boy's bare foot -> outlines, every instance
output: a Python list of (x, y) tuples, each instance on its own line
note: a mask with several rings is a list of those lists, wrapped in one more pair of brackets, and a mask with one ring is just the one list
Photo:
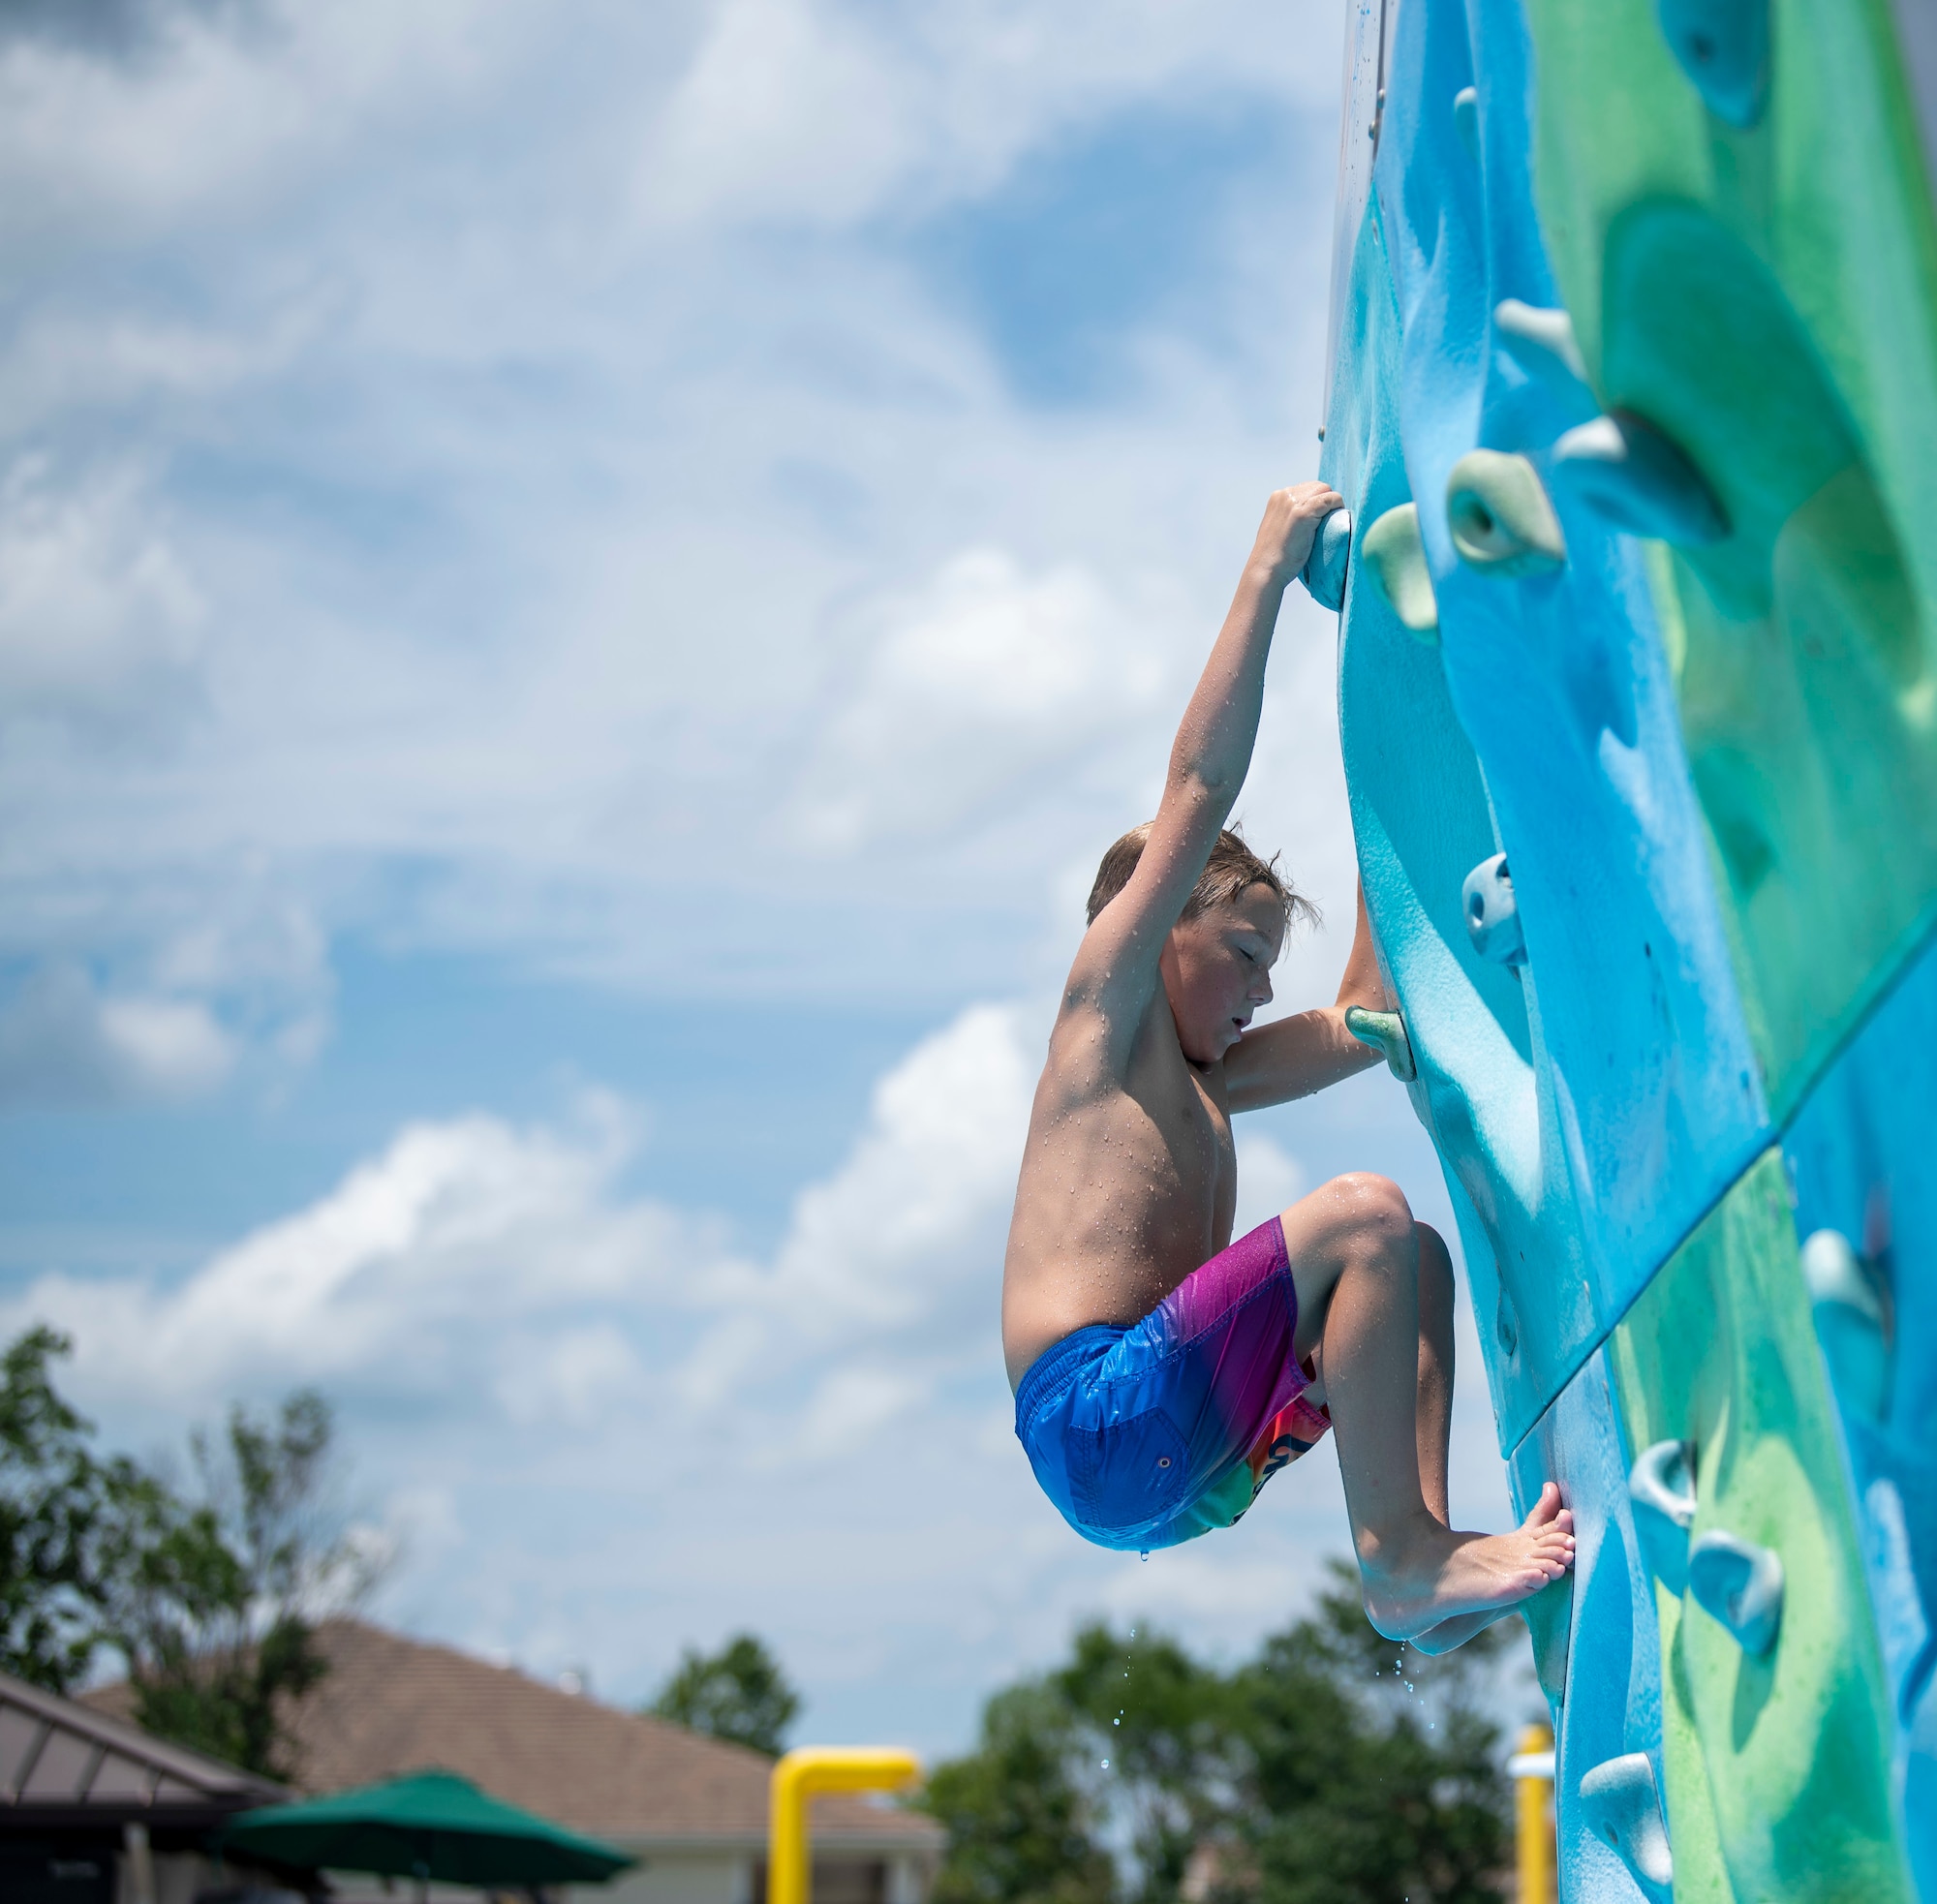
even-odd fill
[(1562, 1507), (1558, 1487), (1549, 1482), (1531, 1513), (1516, 1532), (1491, 1537), (1452, 1531), (1428, 1519), (1411, 1550), (1387, 1562), (1382, 1551), (1371, 1565), (1363, 1565), (1367, 1612), (1374, 1627), (1389, 1638), (1411, 1640), (1449, 1624), (1436, 1650), (1447, 1650), (1488, 1622), (1483, 1619), (1455, 1639), (1449, 1623), (1476, 1613), (1499, 1614), (1563, 1576), (1573, 1563), (1575, 1544), (1571, 1512)]

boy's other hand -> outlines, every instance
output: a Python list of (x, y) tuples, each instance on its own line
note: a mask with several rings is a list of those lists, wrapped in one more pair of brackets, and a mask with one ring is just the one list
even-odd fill
[(1328, 515), (1344, 506), (1343, 498), (1323, 481), (1309, 481), (1276, 491), (1269, 499), (1253, 550), (1252, 564), (1266, 570), (1275, 585), (1286, 584), (1304, 568), (1319, 526)]

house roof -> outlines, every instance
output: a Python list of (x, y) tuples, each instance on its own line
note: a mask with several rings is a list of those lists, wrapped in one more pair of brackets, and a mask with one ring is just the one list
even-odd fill
[(287, 1797), (284, 1788), (222, 1763), (160, 1740), (119, 1718), (0, 1673), (0, 1824), (15, 1828), (145, 1821), (160, 1827), (203, 1828), (241, 1809)]
[[(292, 1728), (296, 1783), (311, 1793), (331, 1793), (435, 1766), (459, 1772), (497, 1797), (591, 1835), (634, 1848), (764, 1847), (771, 1762), (758, 1753), (571, 1694), (447, 1646), (414, 1641), (363, 1622), (337, 1618), (318, 1628), (318, 1643), (330, 1670), (295, 1707)], [(944, 1833), (933, 1821), (847, 1795), (814, 1800), (813, 1826), (816, 1850), (879, 1856), (938, 1850)], [(109, 1705), (123, 1690), (109, 1687), (89, 1698)]]

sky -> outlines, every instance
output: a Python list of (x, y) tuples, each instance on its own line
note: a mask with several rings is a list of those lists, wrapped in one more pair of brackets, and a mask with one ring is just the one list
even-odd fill
[[(1141, 1561), (1085, 1547), (1037, 1493), (1016, 1441), (995, 1326), (1001, 1251), (1030, 1089), (1099, 851), (1153, 807), (1170, 737), (1272, 487), (1315, 474), (1342, 45), (1332, 0), (14, 0), (0, 20), (0, 1332), (50, 1320), (77, 1344), (62, 1381), (113, 1445), (164, 1459), (194, 1425), (314, 1383), (338, 1410), (343, 1506), (391, 1555), (372, 1615), (621, 1702), (647, 1698), (685, 1647), (758, 1631), (808, 1695), (799, 1736), (962, 1750), (989, 1691), (1054, 1659), (1084, 1617), (1154, 1623), (1229, 1659), (1304, 1608), (1347, 1536), (1329, 1450), (1284, 1473), (1237, 1530)], [(1294, 590), (1281, 620), (1243, 821), (1325, 913), (1278, 967), (1280, 1007), (1330, 1000), (1351, 934), (1353, 859), (1333, 701), (1336, 622)], [(1347, 1168), (1383, 1169), (1450, 1228), (1438, 1167), (1400, 1089), (1382, 1072), (1240, 1124), (1241, 1225)], [(1507, 1524), (1484, 1383), (1465, 1321), (1453, 1492), (1467, 1524)]]

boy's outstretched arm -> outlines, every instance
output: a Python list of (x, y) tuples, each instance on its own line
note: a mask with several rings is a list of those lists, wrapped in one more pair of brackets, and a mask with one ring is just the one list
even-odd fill
[(1323, 482), (1307, 482), (1273, 493), (1228, 614), (1179, 727), (1157, 814), (1133, 875), (1086, 935), (1069, 975), (1061, 1017), (1093, 1011), (1102, 1017), (1112, 1066), (1122, 1067), (1158, 978), (1158, 960), (1248, 773), (1260, 714), (1266, 662), (1284, 590), (1306, 561), (1318, 526), (1343, 500)]
[(1355, 1039), (1345, 1028), (1344, 1011), (1354, 1004), (1380, 1011), (1391, 1008), (1380, 974), (1361, 885), (1358, 895), (1354, 940), (1335, 1004), (1276, 1020), (1249, 1031), (1224, 1059), (1227, 1101), (1232, 1112), (1258, 1109), (1312, 1093), (1380, 1061), (1378, 1052)]

